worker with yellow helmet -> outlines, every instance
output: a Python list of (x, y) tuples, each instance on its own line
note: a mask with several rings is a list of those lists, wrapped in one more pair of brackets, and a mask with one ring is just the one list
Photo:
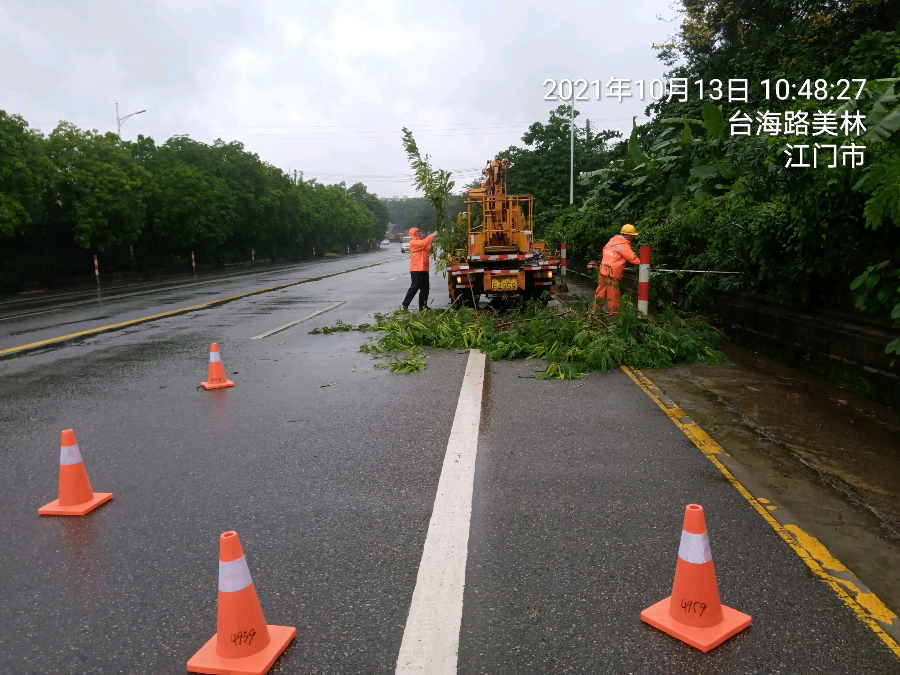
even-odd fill
[[(598, 286), (595, 292), (594, 307), (596, 311), (599, 303), (606, 305), (605, 310), (611, 315), (617, 314), (619, 309), (620, 291), (619, 285), (627, 262), (637, 265), (641, 262), (639, 258), (632, 250), (630, 243), (637, 234), (635, 227), (631, 224), (625, 224), (621, 229), (620, 234), (613, 236), (603, 249), (598, 282)], [(595, 261), (591, 261), (587, 268), (592, 269), (598, 265)]]

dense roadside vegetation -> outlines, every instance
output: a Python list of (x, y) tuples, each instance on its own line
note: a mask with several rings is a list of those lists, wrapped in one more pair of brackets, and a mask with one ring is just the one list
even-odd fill
[[(574, 206), (568, 206), (569, 112), (564, 106), (551, 113), (548, 123), (534, 123), (523, 138), (524, 147), (513, 146), (497, 155), (510, 159), (509, 190), (536, 195), (536, 234), (554, 242), (565, 240), (574, 259), (595, 258), (608, 238), (625, 222), (634, 222), (642, 236), (637, 243), (653, 245), (654, 267), (730, 271), (739, 275), (659, 275), (652, 286), (659, 301), (678, 301), (688, 308), (720, 289), (768, 298), (805, 307), (865, 312), (882, 325), (900, 327), (900, 90), (900, 4), (878, 0), (769, 0), (765, 3), (681, 0), (682, 24), (670, 44), (661, 46), (661, 56), (670, 69), (668, 76), (700, 80), (746, 78), (751, 82), (750, 102), (715, 105), (693, 93), (687, 103), (662, 101), (649, 107), (651, 122), (635, 127), (629, 138), (617, 140), (611, 132), (590, 133), (584, 124), (577, 129), (576, 171), (581, 174)], [(802, 110), (812, 114), (823, 108), (862, 112), (867, 135), (824, 140), (811, 136), (757, 134), (756, 112)], [(783, 79), (800, 84), (808, 79), (866, 78), (864, 94), (843, 108), (815, 99), (765, 100), (759, 81)], [(785, 169), (787, 144), (835, 143), (846, 146), (854, 141), (867, 147), (863, 167)], [(753, 136), (731, 136), (728, 120), (739, 108), (753, 117)], [(893, 341), (889, 349), (900, 355), (900, 341)]]
[(0, 292), (12, 291), (24, 281), (91, 274), (93, 253), (101, 254), (103, 272), (153, 267), (188, 265), (194, 249), (198, 264), (249, 260), (251, 247), (258, 258), (297, 258), (311, 255), (313, 245), (319, 254), (382, 240), (390, 218), (385, 203), (359, 183), (350, 187), (297, 181), (235, 142), (206, 144), (178, 135), (159, 145), (140, 135), (136, 141), (122, 141), (114, 134), (85, 131), (63, 121), (47, 136), (30, 128), (23, 118), (0, 111)]

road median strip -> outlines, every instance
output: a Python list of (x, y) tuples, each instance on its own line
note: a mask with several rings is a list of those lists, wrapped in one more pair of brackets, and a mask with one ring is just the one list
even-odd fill
[(309, 278), (270, 287), (228, 297), (212, 300), (194, 305), (104, 326), (21, 345), (0, 350), (0, 357), (27, 349), (32, 349), (67, 340), (117, 329), (123, 327), (199, 309), (223, 303), (296, 285), (320, 280), (339, 275), (372, 267), (392, 261), (392, 259), (381, 261), (367, 265)]
[(641, 371), (627, 366), (621, 366), (622, 370), (650, 397), (670, 419), (703, 453), (720, 471), (724, 476), (807, 565), (814, 574), (827, 585), (853, 612), (856, 617), (871, 629), (896, 656), (900, 659), (900, 619), (844, 565), (830, 554), (825, 546), (815, 538), (805, 532), (797, 524), (780, 522), (771, 512), (776, 508), (766, 499), (754, 497), (723, 463), (723, 448), (644, 375)]

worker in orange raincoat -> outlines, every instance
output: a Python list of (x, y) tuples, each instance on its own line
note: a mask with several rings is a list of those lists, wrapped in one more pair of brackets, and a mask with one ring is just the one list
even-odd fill
[[(639, 258), (632, 250), (630, 243), (637, 234), (632, 224), (625, 224), (622, 228), (619, 235), (612, 237), (603, 249), (599, 270), (598, 286), (595, 292), (594, 309), (598, 308), (598, 303), (606, 302), (606, 311), (611, 315), (617, 314), (619, 310), (620, 290), (619, 285), (627, 262), (637, 265), (641, 262)], [(598, 265), (594, 260), (588, 266), (590, 270)]]
[(429, 235), (423, 238), (419, 228), (413, 227), (407, 232), (411, 238), (409, 244), (411, 285), (402, 304), (403, 311), (407, 310), (417, 292), (419, 293), (419, 310), (422, 311), (426, 307), (430, 288), (429, 255), (434, 234)]

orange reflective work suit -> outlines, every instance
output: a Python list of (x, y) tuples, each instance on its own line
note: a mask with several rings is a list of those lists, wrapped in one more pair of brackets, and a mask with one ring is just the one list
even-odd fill
[(613, 236), (604, 248), (599, 268), (599, 282), (595, 294), (594, 306), (597, 307), (598, 303), (605, 301), (606, 307), (609, 314), (617, 314), (619, 309), (620, 291), (619, 284), (624, 272), (626, 261), (636, 265), (640, 263), (639, 257), (632, 251), (629, 241), (622, 235)]
[(409, 243), (410, 257), (410, 271), (429, 271), (429, 254), (431, 250), (431, 244), (434, 238), (434, 234), (431, 234), (426, 237), (421, 239), (413, 237)]
[(419, 305), (420, 311), (426, 307), (430, 290), (429, 277), (429, 253), (431, 249), (431, 244), (434, 238), (434, 233), (424, 238), (413, 237), (409, 243), (410, 257), (410, 267), (411, 285), (402, 304), (403, 308), (407, 309), (418, 291), (419, 294)]

